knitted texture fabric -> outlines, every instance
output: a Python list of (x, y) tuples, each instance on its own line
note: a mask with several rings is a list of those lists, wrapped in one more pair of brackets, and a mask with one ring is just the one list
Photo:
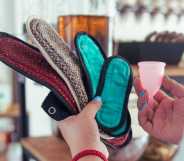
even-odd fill
[(80, 67), (78, 62), (76, 58), (73, 53), (71, 53), (68, 47), (65, 42), (61, 39), (55, 30), (48, 24), (44, 21), (40, 19), (34, 18), (30, 18), (27, 23), (27, 27), (28, 33), (29, 34), (33, 41), (40, 50), (42, 54), (48, 62), (55, 70), (65, 82), (70, 90), (76, 102), (78, 109), (81, 110), (87, 104), (88, 100), (88, 99), (82, 79), (82, 77)]

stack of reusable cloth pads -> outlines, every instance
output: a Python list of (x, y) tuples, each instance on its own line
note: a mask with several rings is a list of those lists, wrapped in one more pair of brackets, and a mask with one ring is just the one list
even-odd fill
[(51, 91), (45, 99), (42, 105), (42, 107), (49, 116), (58, 122), (72, 115), (79, 113), (86, 105), (90, 101), (96, 96), (101, 96), (103, 105), (96, 115), (96, 120), (100, 130), (102, 140), (108, 145), (113, 148), (118, 148), (124, 146), (129, 143), (132, 137), (131, 120), (127, 107), (129, 96), (132, 86), (132, 72), (130, 67), (126, 60), (118, 56), (106, 57), (99, 44), (93, 37), (85, 33), (78, 33), (75, 38), (75, 43), (76, 51), (70, 51), (68, 46), (53, 28), (43, 20), (38, 18), (33, 17), (28, 19), (27, 24), (27, 28), (28, 34), (35, 46), (33, 46), (17, 38), (6, 33), (0, 33), (0, 60), (18, 72), (50, 89)]

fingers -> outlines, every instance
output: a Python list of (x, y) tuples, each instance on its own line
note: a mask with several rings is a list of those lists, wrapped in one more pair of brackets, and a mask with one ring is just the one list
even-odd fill
[(67, 124), (71, 124), (69, 123), (76, 121), (74, 120), (78, 118), (77, 116), (85, 115), (86, 116), (89, 118), (95, 118), (97, 112), (100, 108), (102, 104), (101, 97), (97, 96), (96, 98), (86, 105), (86, 106), (80, 114), (71, 116), (67, 118), (66, 119), (59, 122), (59, 126), (61, 130), (64, 126), (65, 128)]
[(95, 118), (97, 112), (100, 108), (102, 104), (102, 102), (101, 97), (97, 96), (96, 98), (95, 96), (95, 99), (88, 103), (81, 113), (78, 115), (84, 115), (89, 117), (90, 118)]
[(159, 103), (163, 102), (162, 101), (162, 100), (167, 99), (172, 100), (172, 98), (167, 95), (164, 91), (160, 90), (155, 94), (154, 99)]
[(149, 99), (148, 93), (145, 91), (141, 91), (143, 92), (140, 92), (137, 104), (139, 111), (143, 111), (148, 105)]
[(73, 122), (76, 117), (75, 115), (72, 116), (68, 117), (65, 119), (61, 121), (59, 121), (59, 128), (61, 129), (67, 126), (67, 124), (71, 122), (72, 120)]
[(144, 90), (144, 95), (139, 96), (138, 101), (138, 111), (139, 109), (138, 116), (139, 122), (140, 124), (143, 128), (145, 130), (148, 132), (151, 132), (152, 128), (152, 121), (154, 114), (154, 110), (153, 103), (149, 102), (149, 97), (147, 92), (145, 91)]
[(135, 78), (134, 81), (134, 85), (136, 92), (138, 96), (138, 100), (137, 105), (140, 112), (144, 110), (148, 105), (150, 101), (149, 100), (149, 96), (147, 91), (143, 89), (142, 84), (141, 86), (141, 82), (139, 78)]
[(143, 111), (139, 111), (138, 115), (139, 123), (145, 131), (149, 132), (150, 133), (152, 132), (153, 126), (152, 122), (154, 115), (153, 106), (152, 108), (150, 104), (146, 104), (148, 105), (145, 105), (145, 107)]
[[(153, 129), (153, 120), (156, 109), (158, 106), (158, 104), (156, 100), (150, 101), (149, 100), (149, 96), (147, 92), (148, 91), (143, 90), (141, 88), (139, 88), (136, 89), (138, 92), (139, 90), (140, 89), (143, 91), (141, 92), (139, 92), (138, 103), (137, 101), (139, 111), (138, 114), (138, 116), (139, 122), (143, 129), (148, 132), (151, 133)], [(138, 81), (135, 83), (139, 83)], [(139, 87), (141, 86), (136, 86)]]
[(164, 122), (164, 121), (168, 122), (166, 121), (174, 119), (173, 118), (173, 101), (169, 99), (164, 99), (159, 105), (157, 112), (157, 119), (154, 121), (158, 123), (156, 124), (160, 124)]
[(139, 78), (137, 76), (134, 80), (134, 84), (135, 90), (138, 96), (139, 96), (142, 91), (144, 91), (143, 87)]
[(164, 77), (162, 85), (163, 85), (164, 89), (171, 93), (174, 97), (178, 97), (179, 98), (184, 97), (184, 86), (183, 86), (179, 83), (174, 80), (173, 80), (168, 77)]

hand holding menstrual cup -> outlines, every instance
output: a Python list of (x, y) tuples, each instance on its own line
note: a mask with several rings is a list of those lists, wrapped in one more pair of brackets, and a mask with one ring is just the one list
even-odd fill
[(162, 83), (163, 75), (164, 77), (164, 72), (166, 64), (164, 62), (154, 61), (143, 61), (138, 63), (140, 79), (143, 87), (148, 93), (149, 95), (149, 101), (153, 102), (152, 101), (154, 96), (158, 91), (159, 90)]

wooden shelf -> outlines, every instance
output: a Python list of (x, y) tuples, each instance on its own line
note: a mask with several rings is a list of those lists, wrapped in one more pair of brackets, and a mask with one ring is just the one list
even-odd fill
[(0, 112), (0, 117), (4, 117), (13, 118), (17, 118), (19, 115), (19, 113), (15, 112)]
[(0, 161), (7, 161), (6, 156), (7, 155), (0, 154)]
[[(165, 71), (166, 75), (171, 76), (184, 76), (184, 67), (172, 66), (167, 66)], [(132, 67), (134, 75), (135, 76), (139, 75), (138, 74), (138, 67), (135, 65), (132, 66)]]
[(7, 117), (12, 118), (16, 118), (20, 116), (20, 108), (17, 104), (13, 104), (8, 106), (6, 111), (2, 112), (0, 112), (0, 117)]
[(29, 138), (23, 139), (21, 142), (22, 145), (24, 150), (29, 154), (31, 158), (41, 161), (71, 161), (71, 157), (68, 146), (66, 144), (64, 141), (56, 137), (52, 136), (48, 137), (47, 137)]
[[(60, 138), (53, 136), (49, 136), (47, 137), (35, 137), (23, 139), (21, 142), (23, 149), (24, 155), (25, 153), (28, 158), (26, 159), (31, 159), (31, 158), (37, 161), (71, 161), (71, 157), (69, 149), (66, 143)], [(146, 160), (147, 161), (152, 161), (152, 155), (155, 155), (157, 156), (155, 160), (156, 161), (157, 160), (158, 161), (158, 157), (161, 158), (170, 158), (175, 152), (175, 147), (174, 149), (170, 146), (162, 143), (159, 141), (155, 139), (152, 139), (149, 144), (150, 147), (145, 148), (149, 150), (145, 151), (143, 157), (138, 161), (146, 161), (142, 158), (148, 158), (148, 154), (150, 154), (151, 153), (150, 159), (146, 159)], [(150, 150), (149, 151), (150, 148), (154, 150), (157, 149), (156, 153), (154, 153), (152, 154)], [(153, 147), (153, 145), (154, 143), (155, 147)], [(166, 159), (164, 159), (162, 160), (166, 161)], [(159, 161), (161, 161), (160, 158)], [(164, 152), (163, 150), (164, 148)]]

